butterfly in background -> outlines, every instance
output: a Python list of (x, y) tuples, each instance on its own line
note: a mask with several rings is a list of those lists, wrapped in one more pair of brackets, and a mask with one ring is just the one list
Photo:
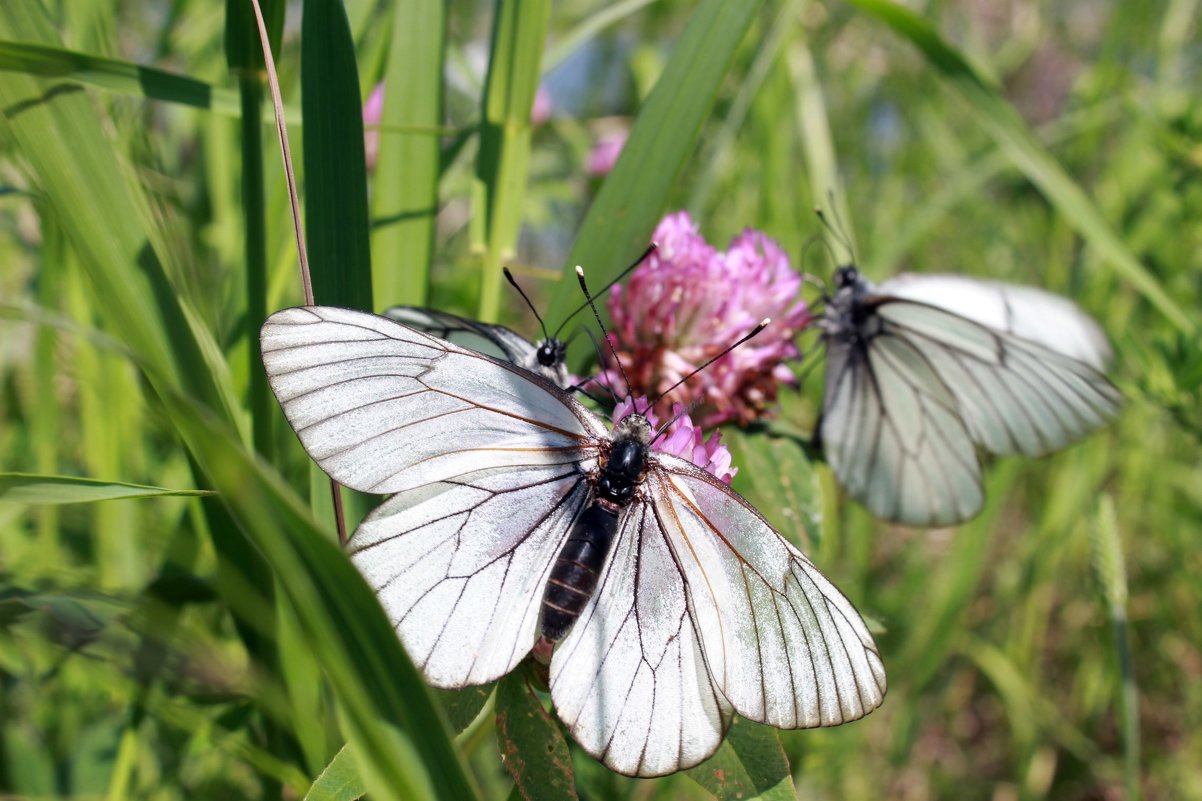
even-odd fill
[(448, 689), (487, 683), (513, 670), (532, 649), (550, 650), (549, 689), (558, 715), (580, 746), (615, 771), (636, 776), (664, 775), (702, 762), (718, 748), (735, 713), (782, 728), (829, 726), (857, 719), (881, 704), (886, 687), (882, 660), (859, 613), (810, 561), (725, 483), (688, 461), (656, 450), (657, 435), (643, 414), (624, 416), (613, 431), (571, 395), (543, 376), (376, 315), (330, 307), (303, 307), (275, 312), (262, 327), (261, 348), (270, 385), (306, 450), (332, 478), (357, 490), (393, 495), (364, 520), (347, 545), (351, 558), (378, 595), (408, 652), (431, 684)]
[[(394, 306), (385, 310), (384, 315), (408, 326), (469, 349), (499, 358), (542, 376), (562, 389), (572, 389), (577, 380), (569, 373), (566, 363), (567, 343), (559, 338), (559, 334), (571, 319), (588, 305), (583, 304), (567, 315), (554, 334), (548, 334), (546, 326), (534, 305), (508, 269), (502, 268), (505, 278), (521, 296), (537, 320), (544, 336), (536, 344), (507, 327), (478, 321), (426, 307)], [(658, 247), (653, 242), (638, 258), (611, 281), (601, 291), (605, 291), (642, 263)]]
[(834, 295), (825, 299), (825, 310), (817, 324), (826, 348), (824, 398), (814, 436), (833, 472), (849, 494), (880, 518), (918, 526), (940, 526), (964, 521), (976, 514), (984, 503), (978, 447), (997, 455), (1041, 456), (1061, 448), (1100, 427), (1116, 415), (1122, 395), (1102, 373), (1112, 354), (1105, 336), (1095, 322), (1069, 300), (1037, 289), (951, 275), (902, 275), (874, 286), (852, 265), (836, 271)]

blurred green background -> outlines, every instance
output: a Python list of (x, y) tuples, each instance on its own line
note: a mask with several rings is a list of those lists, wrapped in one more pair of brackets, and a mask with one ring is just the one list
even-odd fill
[[(780, 750), (757, 758), (745, 743), (776, 745), (773, 732), (739, 723), (715, 770), (640, 782), (610, 773), (585, 756), (518, 774), (525, 793), (550, 797), (655, 798), (1020, 799), (1202, 799), (1202, 644), (1199, 295), (1202, 290), (1202, 114), (1198, 2), (917, 2), (907, 11), (882, 0), (702, 2), (300, 0), (268, 5), (301, 190), (317, 302), (375, 308), (417, 302), (536, 330), (498, 272), (508, 264), (556, 322), (579, 300), (562, 268), (585, 264), (597, 286), (636, 256), (663, 212), (686, 207), (719, 248), (747, 225), (776, 237), (807, 271), (826, 279), (834, 267), (811, 209), (832, 193), (865, 272), (878, 279), (902, 270), (955, 271), (1039, 286), (1069, 296), (1100, 321), (1117, 347), (1113, 377), (1129, 401), (1114, 426), (1045, 461), (997, 460), (987, 471), (987, 509), (956, 530), (922, 531), (885, 526), (842, 498), (829, 474), (786, 439), (732, 431), (740, 488), (877, 624), (891, 687), (883, 707), (862, 721), (832, 730), (779, 733)], [(521, 709), (512, 681), (479, 715), (486, 693), (427, 693), (366, 587), (336, 549), (328, 489), (283, 421), (260, 376), (255, 335), (267, 311), (302, 301), (288, 200), (247, 5), (224, 3), (18, 0), (0, 5), (0, 473), (0, 796), (27, 799), (299, 798), (348, 740), (356, 760), (338, 760), (310, 797), (490, 798), (519, 793), (499, 757), (492, 709)], [(785, 400), (780, 427), (810, 430), (820, 389), (816, 373)], [(361, 102), (388, 77), (374, 169), (365, 170)], [(602, 138), (630, 129), (621, 160), (607, 176), (586, 174), (587, 155)], [(538, 86), (551, 102), (550, 118), (530, 123)], [(348, 496), (352, 523), (374, 500)]]

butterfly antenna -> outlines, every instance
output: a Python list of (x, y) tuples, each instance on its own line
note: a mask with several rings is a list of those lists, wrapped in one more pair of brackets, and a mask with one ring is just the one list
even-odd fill
[[(632, 271), (653, 253), (658, 247), (658, 243), (652, 242), (646, 250), (632, 263), (601, 289), (599, 294), (603, 294), (621, 280)], [(589, 304), (586, 302), (577, 308), (566, 317), (556, 331), (555, 337), (558, 337), (560, 332), (572, 318), (586, 307)]]
[(550, 340), (545, 324), (534, 305), (514, 277), (507, 267), (503, 267), (503, 274), (506, 279), (518, 292), (538, 321), (544, 337), (544, 341)]
[[(617, 396), (612, 387), (607, 380), (602, 380), (600, 376), (604, 375), (604, 371), (591, 379), (586, 379), (585, 384), (589, 381), (593, 381), (602, 386), (610, 395), (615, 405), (619, 402)], [(597, 359), (598, 365), (602, 364), (602, 354), (600, 346), (591, 330), (584, 329), (593, 346)], [(599, 403), (596, 398), (584, 391), (582, 387), (577, 386), (573, 389), (578, 389), (593, 400)]]
[(695, 369), (664, 391), (650, 404), (649, 408), (653, 407), (669, 393), (736, 348), (757, 335), (771, 323), (771, 318), (765, 318), (747, 334)]
[(589, 290), (584, 275), (583, 267), (577, 265), (575, 269), (581, 287), (586, 297), (587, 303), (591, 310), (617, 365), (627, 390), (629, 395), (631, 385), (617, 352), (595, 305), (594, 297)]
[[(827, 218), (825, 213), (821, 207), (816, 207), (815, 212), (823, 226), (845, 247), (850, 255), (853, 264), (857, 262), (854, 246), (851, 241), (834, 200), (834, 191), (828, 191), (828, 197), (833, 217), (833, 222)], [(839, 262), (837, 255), (834, 261)]]

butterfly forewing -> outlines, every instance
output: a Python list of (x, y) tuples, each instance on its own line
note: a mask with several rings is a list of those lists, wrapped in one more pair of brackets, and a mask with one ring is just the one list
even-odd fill
[(263, 359), (271, 386), (306, 450), (330, 476), (356, 490), (385, 494), (479, 469), (504, 465), (573, 463), (608, 430), (592, 414), (547, 382), (514, 367), (374, 315), (330, 307), (304, 307), (277, 312), (264, 324), (261, 335)]

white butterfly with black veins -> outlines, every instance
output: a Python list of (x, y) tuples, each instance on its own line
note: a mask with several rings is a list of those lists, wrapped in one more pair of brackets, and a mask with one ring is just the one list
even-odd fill
[(501, 325), (485, 323), (430, 308), (407, 306), (394, 306), (385, 310), (384, 315), (403, 324), (472, 350), (506, 360), (522, 368), (541, 375), (561, 388), (567, 389), (574, 383), (565, 363), (566, 344), (555, 335), (547, 335), (537, 343), (533, 343), (513, 330)]
[(375, 315), (329, 307), (304, 307), (275, 312), (261, 328), (262, 355), (271, 386), (306, 450), (332, 478), (360, 491), (393, 494), (358, 529), (347, 545), (351, 558), (376, 591), (408, 652), (432, 684), (448, 689), (489, 682), (511, 672), (536, 644), (556, 643), (550, 661), (550, 693), (560, 718), (582, 748), (618, 772), (641, 776), (663, 775), (702, 762), (718, 748), (735, 713), (782, 728), (835, 725), (862, 717), (881, 703), (886, 687), (882, 661), (864, 622), (851, 604), (809, 561), (724, 483), (687, 461), (649, 449), (650, 427), (643, 415), (629, 415), (613, 432), (594, 414), (545, 378)]
[(1106, 337), (1094, 322), (1068, 300), (1037, 289), (947, 275), (903, 275), (874, 286), (850, 266), (837, 270), (834, 293), (819, 324), (826, 347), (825, 390), (817, 438), (833, 471), (848, 492), (879, 517), (913, 525), (946, 525), (972, 518), (984, 503), (977, 446), (993, 454), (1039, 456), (1059, 449), (1108, 422), (1118, 411), (1122, 396), (1102, 373), (1111, 355)]

